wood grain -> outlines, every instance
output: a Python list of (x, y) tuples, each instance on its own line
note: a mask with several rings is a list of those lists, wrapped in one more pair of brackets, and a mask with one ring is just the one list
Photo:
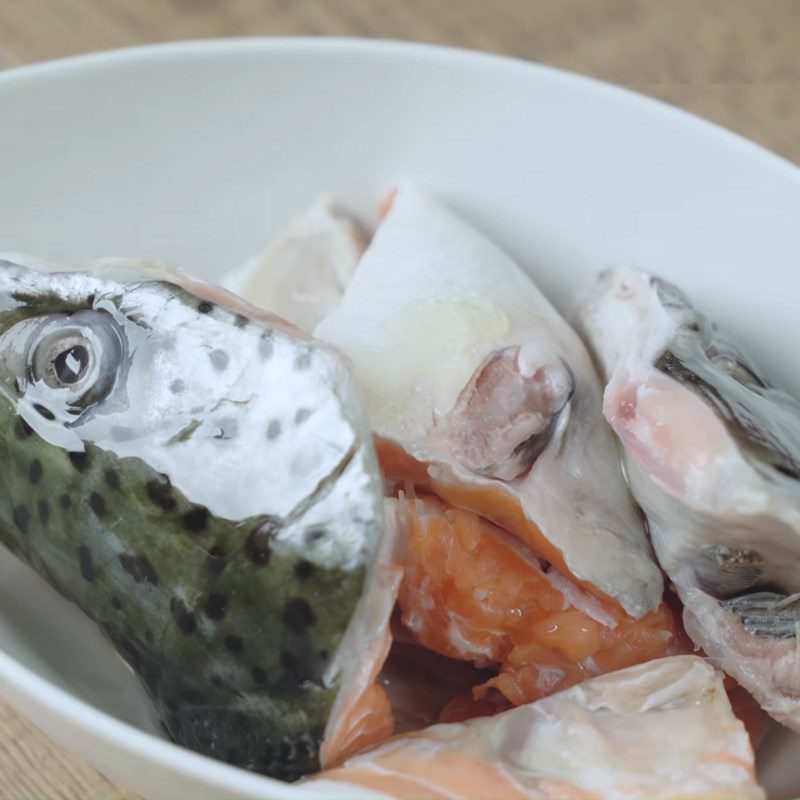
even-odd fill
[(800, 72), (800, 2), (796, 0), (43, 0), (0, 0), (0, 64), (17, 64), (101, 49), (176, 39), (222, 36), (291, 34), (375, 36), (443, 43), (504, 53), (548, 63), (623, 84), (694, 111), (758, 141), (800, 163), (800, 103), (795, 101)]
[[(688, 109), (739, 132), (800, 164), (800, 105), (797, 101), (800, 78), (800, 0), (0, 0), (0, 68), (102, 49), (178, 39), (249, 35), (347, 35), (405, 39), (448, 44), (514, 55), (600, 77), (627, 86)], [(7, 707), (0, 704), (0, 797), (116, 798), (132, 796), (56, 746)]]

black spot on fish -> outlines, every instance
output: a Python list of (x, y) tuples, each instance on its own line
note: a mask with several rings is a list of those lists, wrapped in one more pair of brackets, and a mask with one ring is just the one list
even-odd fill
[(103, 474), (106, 483), (111, 489), (116, 490), (120, 490), (120, 481), (118, 473), (114, 469), (109, 467), (105, 469)]
[(228, 599), (224, 594), (216, 593), (210, 593), (207, 599), (204, 607), (204, 611), (207, 617), (214, 620), (221, 620), (226, 614), (228, 607)]
[(147, 629), (145, 632), (145, 637), (146, 641), (150, 644), (152, 644), (154, 640), (154, 636), (151, 630)]
[(179, 379), (174, 379), (171, 383), (169, 388), (172, 393), (177, 394), (185, 391), (186, 387), (185, 382)]
[(295, 369), (299, 371), (303, 371), (308, 369), (311, 364), (311, 353), (307, 351), (301, 353), (295, 358), (294, 365)]
[(254, 681), (259, 684), (263, 684), (266, 680), (267, 675), (264, 669), (259, 666), (254, 665), (251, 670), (251, 674)]
[(246, 316), (239, 314), (235, 314), (235, 324), (237, 328), (246, 328), (250, 321)]
[(302, 598), (292, 598), (285, 603), (283, 610), (283, 622), (289, 629), (296, 633), (302, 633), (316, 622), (316, 618), (310, 606), (306, 600)]
[(34, 404), (33, 407), (41, 416), (50, 421), (55, 420), (55, 414), (51, 410), (40, 404)]
[(93, 582), (97, 576), (94, 568), (93, 561), (90, 550), (84, 544), (80, 545), (78, 550), (79, 556), (80, 571), (83, 578), (89, 582)]
[(84, 452), (69, 452), (68, 457), (74, 468), (83, 473), (89, 465), (89, 458), (88, 454), (85, 450)]
[(204, 300), (198, 304), (197, 310), (202, 314), (207, 314), (211, 312), (214, 307), (212, 303)]
[(329, 654), (327, 650), (325, 649), (321, 649), (318, 654), (319, 658), (323, 661), (327, 659)]
[(267, 430), (267, 437), (269, 440), (273, 440), (277, 438), (280, 434), (281, 430), (281, 424), (279, 420), (273, 419), (269, 424)]
[(294, 569), (295, 576), (301, 580), (305, 580), (313, 576), (315, 572), (315, 568), (314, 564), (306, 560), (301, 560), (295, 564)]
[(173, 511), (176, 506), (176, 502), (172, 494), (172, 489), (170, 481), (167, 476), (163, 475), (156, 479), (151, 479), (146, 484), (146, 492), (150, 500), (153, 504), (166, 511)]
[(119, 557), (120, 563), (122, 567), (133, 579), (137, 583), (147, 583), (157, 586), (159, 581), (157, 573), (149, 559), (145, 556), (141, 555), (132, 555), (123, 553)]
[(224, 640), (225, 647), (232, 653), (237, 654), (241, 653), (244, 648), (244, 644), (242, 638), (236, 635), (227, 635)]
[(215, 349), (209, 352), (209, 358), (214, 368), (218, 371), (222, 372), (227, 368), (229, 361), (229, 355), (223, 350), (219, 349)]
[(37, 503), (37, 508), (40, 522), (43, 527), (47, 527), (49, 522), (50, 514), (50, 507), (47, 501), (40, 499)]
[(270, 332), (264, 332), (259, 340), (258, 353), (262, 360), (268, 360), (272, 358), (274, 351), (274, 343)]
[(105, 500), (102, 495), (96, 492), (92, 492), (90, 495), (89, 502), (90, 507), (97, 517), (101, 517), (105, 516), (107, 510)]
[(297, 425), (303, 424), (312, 414), (312, 410), (307, 408), (299, 408), (295, 414), (294, 420)]
[(25, 420), (18, 416), (15, 427), (15, 435), (20, 439), (28, 438), (33, 432), (33, 430), (29, 424)]
[(223, 688), (223, 683), (222, 678), (216, 674), (212, 674), (210, 677), (210, 681), (212, 685), (218, 688)]
[(122, 604), (118, 597), (114, 596), (113, 596), (111, 600), (111, 604), (113, 609), (118, 611), (122, 609)]
[(194, 616), (181, 599), (177, 598), (173, 598), (170, 605), (173, 616), (180, 631), (187, 635), (193, 633), (196, 629), (196, 624)]
[(37, 459), (34, 459), (31, 463), (28, 474), (29, 481), (33, 484), (38, 484), (41, 480), (43, 476), (43, 470), (41, 462)]
[(198, 533), (206, 529), (210, 515), (208, 509), (202, 506), (197, 506), (184, 513), (182, 517), (182, 524), (185, 529), (193, 533)]
[(20, 504), (15, 507), (13, 513), (13, 521), (22, 534), (27, 534), (29, 529), (29, 517), (30, 519), (29, 511), (26, 505)]
[(59, 499), (59, 503), (63, 510), (68, 510), (71, 508), (72, 502), (70, 497), (66, 494), (62, 494)]
[(271, 554), (270, 542), (277, 529), (277, 525), (274, 520), (268, 519), (255, 528), (247, 538), (244, 547), (244, 551), (249, 560), (255, 564), (261, 566), (265, 565), (269, 562)]

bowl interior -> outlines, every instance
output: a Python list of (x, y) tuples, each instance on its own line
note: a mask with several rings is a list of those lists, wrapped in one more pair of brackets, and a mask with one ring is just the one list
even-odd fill
[[(282, 224), (322, 192), (333, 191), (352, 198), (374, 199), (397, 179), (410, 178), (448, 202), (511, 252), (562, 309), (600, 268), (633, 263), (672, 278), (724, 326), (731, 329), (774, 378), (800, 394), (799, 318), (795, 307), (800, 291), (800, 171), (744, 140), (680, 112), (602, 84), (519, 62), (443, 49), (386, 43), (318, 40), (244, 40), (146, 48), (61, 62), (0, 74), (0, 175), (0, 249), (71, 261), (113, 255), (165, 260), (214, 280), (263, 245)], [(137, 681), (90, 624), (12, 557), (0, 553), (0, 648), (34, 673), (144, 732), (161, 735)], [(765, 750), (767, 782), (779, 793), (800, 793), (800, 773), (792, 770), (793, 752), (785, 736), (772, 738)], [(22, 672), (4, 680), (19, 688)], [(230, 777), (229, 794), (239, 791)]]

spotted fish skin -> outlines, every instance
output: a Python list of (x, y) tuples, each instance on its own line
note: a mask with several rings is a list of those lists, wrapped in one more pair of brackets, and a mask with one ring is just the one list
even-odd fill
[(225, 308), (150, 273), (114, 264), (111, 273), (47, 273), (6, 262), (0, 268), (0, 540), (95, 621), (143, 681), (171, 737), (178, 743), (228, 762), (289, 780), (318, 769), (320, 744), (339, 686), (330, 666), (364, 589), (365, 576), (381, 532), (380, 485), (369, 433), (348, 371), (332, 352), (283, 323)]

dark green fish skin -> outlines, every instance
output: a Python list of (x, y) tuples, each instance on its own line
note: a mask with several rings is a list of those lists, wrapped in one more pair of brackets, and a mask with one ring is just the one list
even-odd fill
[[(0, 541), (94, 620), (143, 682), (172, 740), (220, 760), (290, 781), (319, 769), (319, 748), (338, 688), (323, 679), (364, 589), (366, 566), (350, 569), (325, 568), (273, 546), (283, 521), (267, 514), (234, 521), (216, 516), (202, 505), (189, 501), (168, 478), (137, 457), (123, 457), (87, 442), (85, 452), (69, 452), (44, 440), (18, 415), (15, 403), (0, 395)], [(75, 311), (75, 304), (54, 298), (30, 297), (11, 314), (1, 315), (3, 331), (21, 319), (56, 311)], [(232, 325), (243, 326), (243, 322), (231, 314)], [(175, 286), (168, 291), (187, 294)]]

